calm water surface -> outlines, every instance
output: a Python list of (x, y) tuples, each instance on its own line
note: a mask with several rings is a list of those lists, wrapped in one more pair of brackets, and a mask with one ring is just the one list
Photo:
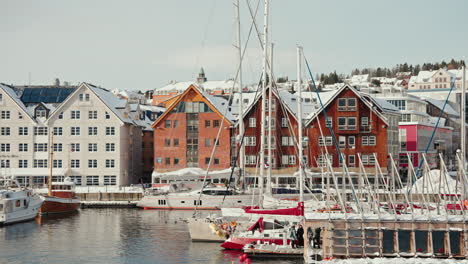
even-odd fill
[[(222, 250), (218, 243), (191, 243), (186, 223), (179, 220), (191, 216), (191, 212), (181, 211), (163, 211), (132, 209), (84, 209), (77, 213), (65, 216), (44, 217), (40, 221), (33, 221), (0, 227), (0, 263), (129, 263), (233, 263), (239, 263), (239, 252)], [(301, 263), (300, 261), (252, 261), (252, 263)]]

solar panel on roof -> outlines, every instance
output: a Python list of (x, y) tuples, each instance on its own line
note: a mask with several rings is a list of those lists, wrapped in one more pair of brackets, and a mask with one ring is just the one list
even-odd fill
[(76, 88), (25, 88), (22, 95), (21, 100), (25, 103), (37, 103), (41, 102), (46, 103), (60, 103), (64, 101)]

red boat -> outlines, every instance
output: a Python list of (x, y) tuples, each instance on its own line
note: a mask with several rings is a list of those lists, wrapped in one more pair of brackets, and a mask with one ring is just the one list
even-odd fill
[(71, 179), (67, 177), (64, 182), (55, 182), (51, 184), (51, 190), (48, 195), (44, 196), (45, 200), (41, 208), (41, 214), (64, 213), (72, 212), (78, 210), (80, 206), (80, 199), (76, 196), (75, 191), (75, 184)]

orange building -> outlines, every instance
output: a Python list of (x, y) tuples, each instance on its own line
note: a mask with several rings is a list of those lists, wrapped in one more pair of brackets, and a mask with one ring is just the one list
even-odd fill
[[(163, 172), (177, 170), (189, 167), (207, 169), (213, 149), (216, 145), (215, 152), (210, 166), (210, 170), (218, 170), (225, 169), (230, 167), (232, 123), (234, 118), (231, 116), (230, 112), (226, 111), (228, 104), (227, 100), (219, 97), (215, 97), (207, 94), (194, 84), (192, 84), (179, 96), (155, 122), (152, 126), (154, 130), (154, 170), (157, 172)], [(216, 140), (218, 133), (221, 128), (219, 140)]]

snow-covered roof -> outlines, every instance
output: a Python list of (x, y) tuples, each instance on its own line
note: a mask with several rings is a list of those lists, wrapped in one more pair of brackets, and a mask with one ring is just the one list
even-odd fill
[(28, 110), (25, 104), (20, 100), (20, 95), (21, 97), (20, 91), (18, 91), (12, 87), (4, 84), (2, 83), (0, 83), (0, 88), (4, 90), (9, 96), (24, 112), (30, 116), (30, 118), (34, 120), (32, 117), (31, 113)]
[(122, 121), (126, 123), (132, 123), (132, 121), (129, 117), (124, 115), (124, 111), (126, 110), (127, 102), (126, 100), (120, 98), (111, 92), (105, 89), (97, 87), (91, 84), (85, 83), (91, 91), (93, 91), (112, 112)]
[(369, 97), (372, 100), (384, 111), (387, 112), (393, 112), (397, 113), (401, 111), (397, 108), (397, 107), (390, 103), (386, 100), (381, 98)]
[(140, 109), (144, 111), (159, 112), (163, 112), (167, 109), (166, 108), (158, 106), (150, 105), (146, 105), (140, 104)]
[(419, 72), (415, 79), (411, 78), (410, 81), (411, 82), (413, 81), (418, 83), (429, 82), (431, 77), (437, 72), (435, 71), (419, 71)]
[(206, 93), (207, 92), (201, 90), (197, 87), (204, 97), (222, 114), (231, 122), (235, 121), (236, 118), (234, 116), (231, 111), (228, 100), (224, 99), (223, 97), (210, 95)]
[[(443, 109), (445, 101), (441, 100), (439, 100), (427, 97), (422, 97), (422, 99), (432, 104), (441, 110)], [(450, 115), (457, 116), (459, 116), (459, 114), (451, 105), (447, 103), (445, 107), (444, 112)]]
[(192, 81), (178, 82), (173, 82), (167, 85), (160, 88), (156, 88), (154, 91), (154, 94), (166, 94), (170, 92), (182, 92), (186, 90), (190, 85), (194, 84), (206, 91), (223, 90), (228, 90), (226, 91), (232, 90), (233, 86), (237, 90), (239, 86), (236, 82), (235, 85), (233, 80), (227, 80), (223, 81), (207, 81), (200, 84)]
[(368, 82), (369, 80), (369, 74), (363, 74), (359, 75), (355, 75), (351, 76), (352, 77), (348, 80), (352, 83), (359, 83)]

